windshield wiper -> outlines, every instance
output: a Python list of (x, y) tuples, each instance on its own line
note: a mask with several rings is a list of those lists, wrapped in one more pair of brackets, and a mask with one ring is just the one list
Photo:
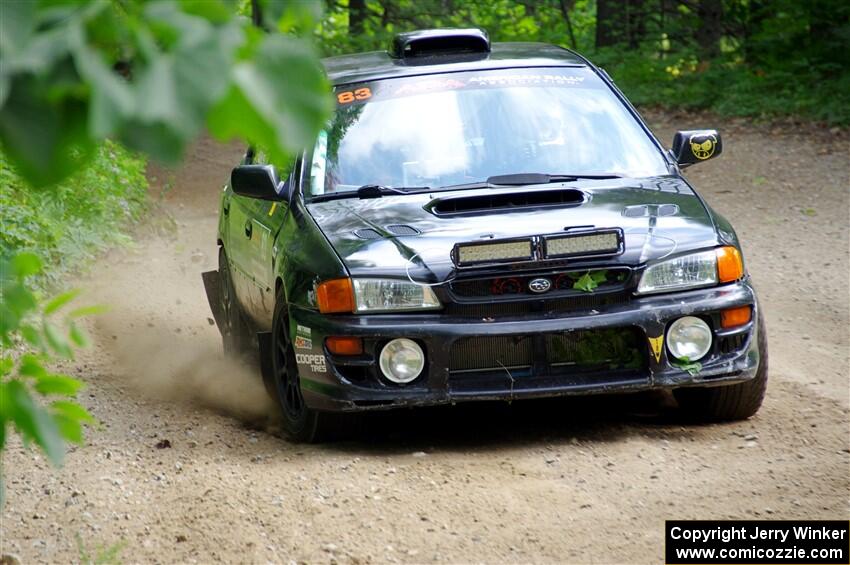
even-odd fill
[[(576, 181), (582, 179), (600, 180), (620, 178), (624, 176), (616, 173), (598, 174), (557, 174), (535, 173), (517, 173), (491, 176), (484, 181), (439, 187), (439, 191), (461, 189), (494, 188), (505, 186), (520, 186), (540, 184), (547, 184)], [(319, 202), (338, 199), (357, 198), (362, 199), (379, 198), (385, 195), (424, 193), (434, 191), (431, 187), (424, 186), (418, 187), (394, 187), (375, 184), (366, 184), (355, 189), (316, 195), (311, 198), (310, 202)]]
[(426, 192), (430, 190), (430, 187), (425, 186), (417, 187), (393, 187), (374, 184), (368, 184), (359, 187), (356, 192), (357, 196), (362, 199), (371, 198), (378, 198), (388, 194), (406, 194)]
[(337, 199), (353, 198), (356, 197), (362, 199), (375, 198), (379, 198), (385, 195), (406, 194), (413, 194), (427, 192), (432, 189), (426, 186), (418, 187), (392, 187), (373, 184), (367, 184), (359, 187), (357, 190), (349, 190), (318, 195), (312, 197), (310, 202), (318, 202)]
[(563, 182), (570, 182), (582, 179), (606, 179), (621, 178), (621, 175), (615, 174), (558, 174), (536, 173), (518, 173), (516, 174), (509, 174), (492, 176), (487, 179), (486, 183), (497, 185), (521, 185), (544, 184)]
[(571, 182), (583, 179), (600, 180), (622, 178), (623, 175), (613, 173), (605, 174), (557, 174), (535, 173), (517, 173), (510, 174), (490, 176), (485, 181), (440, 187), (442, 189), (463, 189), (486, 188), (496, 188), (502, 186), (519, 186), (541, 184), (549, 184), (563, 182)]

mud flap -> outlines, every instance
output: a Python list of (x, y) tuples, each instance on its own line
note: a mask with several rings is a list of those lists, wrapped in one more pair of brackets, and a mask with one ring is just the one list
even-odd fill
[(267, 391), (274, 399), (276, 395), (275, 382), (273, 372), (273, 364), (272, 362), (273, 348), (272, 332), (257, 332), (257, 336), (260, 364), (260, 369), (264, 384)]
[(220, 285), (221, 283), (219, 273), (217, 270), (202, 272), (202, 278), (209, 305), (216, 324), (221, 332), (223, 325), (223, 313), (220, 301)]

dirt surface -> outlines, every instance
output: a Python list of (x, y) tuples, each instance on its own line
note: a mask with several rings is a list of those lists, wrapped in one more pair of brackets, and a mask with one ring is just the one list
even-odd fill
[[(93, 328), (98, 344), (67, 369), (89, 383), (81, 399), (102, 424), (88, 432), (88, 444), (71, 452), (61, 473), (13, 439), (3, 462), (8, 497), (0, 525), (0, 553), (16, 553), (24, 563), (79, 561), (78, 536), (87, 551), (120, 543), (123, 562), (530, 562), (661, 563), (664, 519), (683, 518), (850, 518), (849, 406), (848, 217), (850, 213), (850, 144), (846, 133), (789, 125), (720, 122), (725, 155), (690, 170), (689, 175), (714, 208), (734, 222), (766, 311), (771, 357), (770, 383), (764, 408), (748, 422), (692, 427), (677, 421), (667, 398), (655, 395), (504, 404), (469, 405), (377, 415), (356, 440), (320, 446), (291, 445), (274, 434), (276, 414), (254, 373), (221, 360), (218, 331), (210, 322), (199, 273), (216, 265), (215, 231), (218, 190), (238, 152), (202, 141), (185, 167), (172, 179), (158, 173), (157, 186), (172, 185), (163, 198), (164, 214), (142, 228), (137, 248), (107, 255), (84, 282), (90, 301), (115, 305)], [(673, 128), (719, 124), (704, 117), (651, 115), (650, 119), (662, 140), (671, 140)]]

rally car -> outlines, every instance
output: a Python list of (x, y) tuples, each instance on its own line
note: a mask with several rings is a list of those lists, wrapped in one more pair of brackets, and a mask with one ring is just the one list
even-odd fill
[(684, 167), (721, 155), (722, 137), (711, 129), (679, 131), (667, 151), (605, 72), (574, 51), (542, 43), (491, 43), (483, 30), (422, 30), (396, 35), (388, 51), (328, 58), (323, 62), (338, 104), (332, 118), (311, 146), (290, 163), (268, 163), (259, 149), (249, 149), (221, 195), (218, 235), (219, 269), (204, 274), (205, 288), (228, 354), (258, 357), (264, 383), (282, 407), (284, 431), (295, 441), (315, 441), (328, 436), (346, 412), (491, 399), (512, 399), (670, 388), (686, 415), (705, 420), (743, 419), (753, 415), (761, 405), (767, 382), (767, 346), (763, 318), (733, 227), (707, 204), (680, 172)]

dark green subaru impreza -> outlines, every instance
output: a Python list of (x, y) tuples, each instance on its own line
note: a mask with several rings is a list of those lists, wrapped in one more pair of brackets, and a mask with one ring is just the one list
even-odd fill
[(297, 441), (317, 441), (333, 431), (344, 412), (489, 399), (512, 399), (671, 388), (684, 411), (703, 419), (741, 419), (756, 413), (763, 399), (767, 378), (767, 345), (762, 315), (732, 225), (710, 208), (681, 174), (681, 168), (720, 155), (723, 141), (715, 130), (679, 131), (667, 151), (602, 69), (572, 51), (544, 44), (490, 43), (484, 31), (474, 30), (423, 30), (396, 36), (389, 51), (337, 57), (324, 60), (337, 102), (336, 113), (314, 142), (292, 163), (270, 163), (250, 148), (222, 194), (218, 235), (220, 269), (204, 274), (207, 293), (228, 354), (258, 357), (265, 384), (281, 405), (286, 433)]

